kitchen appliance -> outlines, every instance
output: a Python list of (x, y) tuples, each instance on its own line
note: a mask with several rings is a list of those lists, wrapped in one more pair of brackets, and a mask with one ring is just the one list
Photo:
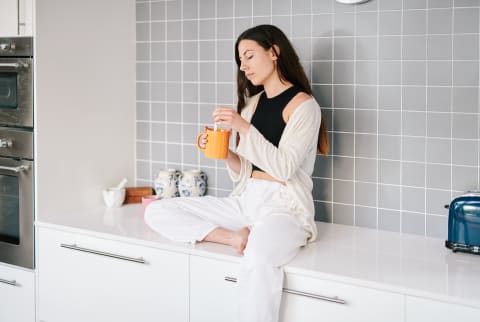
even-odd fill
[(20, 37), (18, 38), (0, 38), (0, 262), (30, 268), (34, 268), (34, 198), (33, 191), (34, 177), (33, 132), (33, 61), (32, 38)]
[(453, 252), (459, 251), (477, 254), (480, 254), (480, 192), (468, 192), (453, 199), (450, 204), (445, 207), (449, 209), (448, 228), (448, 239), (445, 243), (445, 247), (452, 249)]
[(31, 37), (20, 37), (18, 38), (0, 38), (0, 126), (8, 126), (33, 128), (33, 77), (33, 42)]

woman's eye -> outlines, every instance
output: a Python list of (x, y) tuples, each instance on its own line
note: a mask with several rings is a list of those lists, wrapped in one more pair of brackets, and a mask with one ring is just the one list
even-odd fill
[(247, 56), (247, 60), (249, 60), (253, 58), (253, 55), (249, 56)]

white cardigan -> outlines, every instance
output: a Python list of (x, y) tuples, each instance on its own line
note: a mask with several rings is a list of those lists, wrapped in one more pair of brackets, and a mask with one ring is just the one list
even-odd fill
[[(227, 167), (231, 178), (236, 184), (231, 196), (240, 195), (245, 189), (247, 180), (251, 175), (253, 163), (276, 179), (286, 183), (286, 198), (293, 214), (299, 216), (305, 226), (310, 233), (308, 240), (310, 242), (315, 240), (317, 233), (314, 217), (315, 211), (312, 193), (313, 183), (311, 178), (317, 153), (317, 143), (321, 119), (321, 109), (313, 97), (301, 103), (295, 110), (286, 125), (277, 148), (266, 139), (252, 124), (245, 135), (240, 135), (240, 140), (235, 152), (239, 155), (241, 163), (240, 174)], [(261, 93), (249, 98), (241, 114), (246, 121), (250, 122)]]

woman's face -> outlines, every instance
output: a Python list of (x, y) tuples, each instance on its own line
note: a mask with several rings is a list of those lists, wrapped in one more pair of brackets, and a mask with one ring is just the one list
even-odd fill
[(246, 39), (239, 41), (238, 48), (239, 56), (241, 63), (240, 70), (245, 73), (246, 78), (255, 86), (268, 84), (267, 83), (271, 80), (278, 77), (276, 69), (276, 62), (277, 58), (272, 49), (266, 50), (260, 46), (256, 41)]

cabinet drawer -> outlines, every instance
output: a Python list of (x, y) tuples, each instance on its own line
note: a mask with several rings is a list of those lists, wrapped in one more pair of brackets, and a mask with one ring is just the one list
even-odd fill
[(402, 322), (404, 309), (403, 296), (398, 294), (361, 287), (289, 273), (286, 275), (282, 300), (281, 313), (281, 322), (316, 322), (320, 320), (328, 322), (333, 321), (361, 321), (370, 322), (379, 321)]
[(0, 315), (0, 321), (6, 321), (29, 322), (35, 321), (35, 305), (34, 276), (33, 272), (0, 264), (0, 300), (1, 304)]
[(235, 322), (238, 315), (238, 298), (236, 292), (236, 285), (235, 281), (238, 274), (240, 264), (195, 256), (191, 256), (190, 263), (190, 272), (191, 276), (190, 285), (190, 308), (191, 312), (190, 317), (190, 322), (201, 322), (205, 321), (214, 322), (223, 322), (227, 321)]
[(173, 321), (188, 322), (188, 255), (177, 253), (79, 234), (40, 228), (38, 238), (39, 315), (41, 320), (50, 322), (105, 321), (128, 322), (132, 321), (153, 322), (168, 316)]
[(406, 322), (421, 322), (425, 321), (446, 322), (458, 321), (467, 322), (476, 322), (480, 321), (480, 310), (460, 305), (430, 300), (411, 296), (407, 296), (406, 301)]

